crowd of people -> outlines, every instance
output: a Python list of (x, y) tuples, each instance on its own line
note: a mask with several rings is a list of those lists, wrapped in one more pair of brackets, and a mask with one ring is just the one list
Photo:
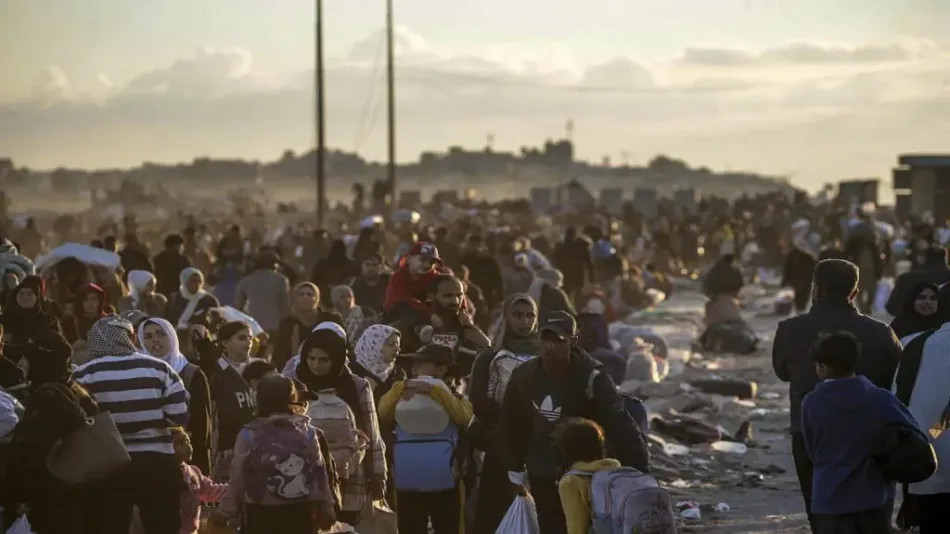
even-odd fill
[[(894, 501), (892, 480), (875, 467), (884, 454), (876, 445), (889, 427), (897, 444), (930, 435), (938, 456), (950, 453), (941, 437), (950, 388), (942, 356), (950, 294), (937, 285), (950, 280), (945, 255), (925, 227), (887, 232), (878, 213), (812, 206), (806, 199), (772, 195), (727, 202), (711, 198), (692, 216), (663, 208), (655, 221), (631, 214), (621, 223), (594, 213), (560, 219), (564, 238), (552, 239), (539, 222), (501, 229), (464, 219), (439, 228), (410, 225), (389, 232), (376, 218), (364, 223), (353, 239), (290, 228), (268, 238), (265, 230), (194, 224), (164, 237), (155, 255), (128, 220), (122, 242), (110, 234), (93, 239), (90, 246), (115, 254), (115, 265), (67, 255), (35, 272), (26, 256), (45, 253), (45, 235), (31, 221), (0, 245), (2, 329), (0, 384), (17, 421), (0, 445), (4, 526), (26, 517), (35, 534), (127, 534), (131, 528), (150, 534), (221, 532), (301, 534), (360, 525), (390, 513), (400, 533), (494, 533), (518, 496), (530, 490), (542, 534), (582, 534), (611, 522), (597, 507), (604, 475), (655, 503), (637, 516), (661, 534), (675, 529), (669, 497), (651, 483), (643, 406), (616, 388), (631, 377), (631, 349), (612, 340), (607, 326), (676, 292), (675, 279), (703, 276), (707, 329), (697, 343), (707, 352), (754, 352), (758, 340), (741, 317), (740, 289), (771, 269), (784, 271), (780, 284), (792, 288), (799, 315), (780, 324), (772, 351), (775, 373), (790, 384), (794, 456), (814, 533), (885, 532)], [(950, 492), (941, 481), (942, 470), (917, 481), (896, 469), (905, 482), (901, 517), (925, 534), (946, 527), (940, 508)], [(863, 315), (872, 309), (879, 281), (904, 259), (912, 265), (899, 278), (886, 308), (900, 311), (891, 327)], [(112, 456), (76, 445), (80, 434), (108, 436), (110, 427), (123, 445)], [(85, 470), (72, 481), (49, 460), (67, 450)], [(657, 349), (649, 359), (653, 377), (665, 358), (663, 342), (642, 334)]]

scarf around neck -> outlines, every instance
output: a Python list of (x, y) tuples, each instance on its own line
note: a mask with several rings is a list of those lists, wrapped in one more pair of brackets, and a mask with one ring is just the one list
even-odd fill
[(196, 293), (191, 293), (187, 288), (187, 283), (190, 278), (195, 275), (203, 276), (200, 270), (190, 267), (183, 270), (180, 274), (180, 281), (179, 294), (188, 302), (178, 319), (177, 324), (177, 329), (187, 329), (189, 325), (189, 321), (194, 314), (199, 303), (208, 293), (203, 289), (199, 289)]

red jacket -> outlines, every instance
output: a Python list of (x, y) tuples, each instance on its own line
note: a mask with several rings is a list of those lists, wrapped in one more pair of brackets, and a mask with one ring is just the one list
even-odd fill
[(391, 277), (387, 286), (385, 299), (383, 305), (383, 311), (389, 313), (398, 303), (405, 303), (429, 317), (434, 311), (425, 301), (426, 295), (430, 285), (434, 282), (437, 277), (444, 274), (453, 274), (449, 268), (440, 265), (419, 279), (413, 279), (407, 261), (403, 261)]

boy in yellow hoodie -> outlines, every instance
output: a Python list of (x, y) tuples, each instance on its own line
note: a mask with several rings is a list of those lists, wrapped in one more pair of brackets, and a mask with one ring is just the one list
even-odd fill
[[(574, 418), (561, 423), (557, 438), (557, 442), (560, 455), (562, 472), (567, 472), (572, 470), (592, 473), (600, 470), (620, 467), (620, 463), (617, 459), (606, 458), (604, 433), (601, 427), (594, 422), (586, 419)], [(568, 534), (589, 534), (591, 527), (591, 478), (568, 473), (559, 480), (558, 489), (565, 516)]]
[[(454, 362), (454, 354), (451, 349), (438, 345), (426, 345), (418, 353), (402, 356), (413, 359), (412, 373), (413, 379), (394, 383), (391, 389), (379, 401), (378, 414), (381, 421), (395, 421), (397, 406), (401, 401), (407, 401), (416, 395), (428, 396), (444, 408), (454, 432), (455, 439), (454, 446), (458, 447), (458, 435), (466, 430), (473, 416), (472, 404), (467, 400), (459, 397), (445, 385), (444, 381), (450, 367)], [(396, 476), (396, 498), (398, 510), (398, 530), (405, 533), (426, 532), (430, 518), (435, 534), (464, 534), (464, 512), (465, 492), (462, 480), (462, 472), (458, 460), (461, 455), (452, 454), (455, 463), (452, 467), (455, 487), (442, 491), (428, 491), (400, 489), (398, 475), (400, 455), (394, 452)], [(397, 427), (396, 449), (400, 446), (400, 432)], [(429, 470), (425, 465), (418, 468)]]

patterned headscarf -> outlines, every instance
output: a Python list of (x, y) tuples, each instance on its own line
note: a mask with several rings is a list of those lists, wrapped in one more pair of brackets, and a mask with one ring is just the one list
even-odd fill
[(115, 314), (111, 314), (103, 317), (93, 324), (87, 334), (88, 354), (90, 359), (107, 356), (122, 356), (136, 353), (137, 349), (133, 342), (134, 328), (131, 323)]
[(382, 346), (394, 335), (398, 335), (399, 331), (391, 326), (380, 324), (375, 324), (366, 328), (357, 342), (354, 350), (355, 356), (355, 361), (371, 373), (382, 382), (386, 381), (394, 368), (395, 362), (386, 362), (382, 360)]

